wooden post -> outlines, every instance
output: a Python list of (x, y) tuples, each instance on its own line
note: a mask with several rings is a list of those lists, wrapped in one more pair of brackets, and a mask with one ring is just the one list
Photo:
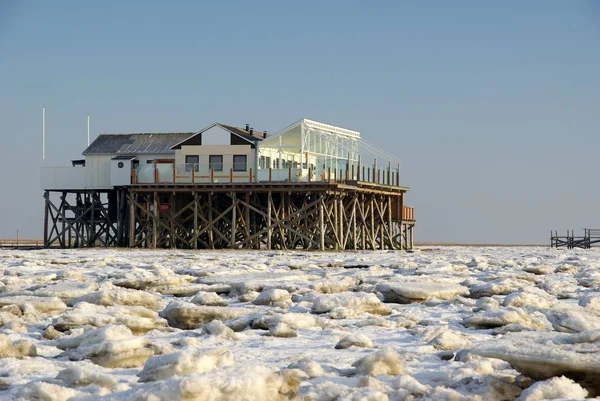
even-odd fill
[(135, 245), (135, 233), (136, 229), (135, 225), (136, 221), (135, 214), (135, 205), (133, 201), (136, 199), (135, 194), (130, 192), (129, 199), (130, 204), (129, 229), (129, 247), (134, 247)]
[(249, 171), (249, 182), (253, 182), (253, 168), (250, 168)]
[(158, 195), (156, 191), (154, 192), (153, 201), (153, 217), (154, 215), (153, 221), (153, 225), (152, 227), (153, 231), (152, 246), (155, 250), (156, 249), (158, 244), (158, 220), (159, 216)]
[(377, 182), (378, 184), (382, 182), (380, 180), (381, 178), (381, 171), (379, 168), (377, 171)]
[(193, 225), (194, 225), (193, 232), (194, 233), (193, 238), (193, 249), (197, 249), (198, 242), (197, 233), (199, 231), (198, 222), (198, 194), (195, 190), (193, 193), (194, 204), (194, 208)]
[(308, 169), (308, 182), (311, 183), (312, 179), (312, 169), (310, 166)]
[(339, 176), (336, 177), (336, 181), (339, 182), (343, 182), (343, 170), (341, 169), (339, 169)]
[(191, 171), (192, 171), (192, 183), (195, 183), (195, 167), (193, 167)]
[(354, 163), (351, 167), (351, 179), (354, 180), (355, 178), (355, 168)]
[(272, 229), (271, 225), (272, 207), (272, 200), (271, 191), (268, 191), (267, 200), (267, 250), (271, 250), (272, 244)]
[(327, 175), (328, 173), (327, 179), (328, 185), (331, 181), (331, 167), (328, 167), (328, 171)]
[(66, 192), (62, 192), (61, 212), (62, 230), (61, 229), (62, 235), (62, 242), (61, 247), (65, 249), (66, 239), (65, 233), (66, 221)]
[(400, 186), (400, 180), (399, 182), (400, 172), (400, 163), (398, 163), (396, 175), (396, 182), (397, 186)]
[(174, 162), (173, 167), (173, 183), (176, 183), (176, 166)]
[(273, 182), (272, 181), (272, 167), (269, 167), (269, 183)]
[(210, 174), (211, 184), (214, 184), (214, 168), (211, 168), (210, 170)]
[(396, 247), (394, 246), (393, 239), (393, 235), (392, 220), (393, 216), (392, 205), (392, 199), (391, 195), (387, 195), (388, 205), (388, 214), (388, 238), (390, 246), (390, 249), (395, 249)]
[(288, 182), (292, 182), (292, 180), (291, 167), (288, 167)]
[[(361, 177), (360, 173), (361, 171), (361, 157), (359, 154), (358, 158), (357, 173), (356, 181), (360, 181)], [(364, 175), (364, 170), (363, 172), (363, 177)]]
[(45, 191), (44, 194), (45, 203), (44, 212), (44, 224), (43, 228), (44, 242), (44, 246), (46, 249), (49, 245), (48, 244), (49, 237), (48, 239), (48, 228), (49, 206), (49, 191)]
[(367, 170), (367, 182), (370, 182), (371, 181), (370, 174), (370, 167), (368, 167)]
[(357, 230), (356, 215), (357, 211), (356, 209), (357, 199), (357, 194), (354, 194), (354, 199), (352, 200), (353, 204), (352, 211), (352, 222), (353, 242), (353, 249), (357, 251), (357, 239), (358, 241)]
[(229, 176), (230, 180), (230, 183), (233, 183), (233, 168), (230, 168), (230, 178)]
[(403, 229), (404, 209), (404, 195), (402, 192), (400, 195), (399, 204), (398, 206), (400, 210), (399, 213), (400, 219), (399, 223), (400, 231), (400, 250), (402, 250), (404, 245), (403, 242)]
[(389, 161), (387, 175), (387, 185), (391, 185), (391, 161)]
[[(208, 208), (209, 217), (208, 221), (210, 225), (211, 224), (213, 223), (213, 195), (212, 191), (208, 193), (209, 210)], [(213, 233), (214, 226), (211, 226), (208, 230), (209, 244), (211, 248), (211, 249), (215, 249), (214, 244), (214, 231)], [(212, 173), (213, 169), (211, 169)]]
[(137, 184), (137, 169), (134, 168), (132, 171), (132, 184)]
[(237, 203), (236, 194), (234, 191), (232, 194), (232, 204), (233, 206), (232, 211), (232, 215), (231, 232), (230, 247), (235, 250), (236, 241), (237, 219), (236, 210), (237, 212)]
[(340, 242), (339, 240), (340, 234), (338, 231), (339, 226), (338, 223), (338, 203), (336, 199), (334, 197), (333, 202), (334, 215), (333, 218), (333, 230), (336, 235), (335, 247), (335, 251), (340, 249)]
[(341, 195), (338, 200), (339, 206), (338, 206), (339, 228), (338, 234), (339, 242), (339, 249), (344, 251), (344, 209), (343, 198)]
[(320, 201), (318, 205), (319, 221), (319, 246), (320, 250), (325, 250), (325, 237), (324, 216), (324, 196), (323, 193), (320, 197)]
[(159, 181), (159, 176), (156, 162), (154, 162), (154, 183), (158, 183)]

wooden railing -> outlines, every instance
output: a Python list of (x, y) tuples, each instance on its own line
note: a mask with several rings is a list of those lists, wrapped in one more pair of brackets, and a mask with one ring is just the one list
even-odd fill
[(158, 164), (154, 164), (153, 181), (141, 181), (136, 169), (132, 169), (131, 180), (132, 184), (152, 183), (156, 184), (165, 183), (214, 183), (253, 182), (258, 179), (262, 182), (325, 182), (329, 183), (366, 182), (383, 185), (400, 186), (399, 179), (399, 170), (392, 171), (391, 167), (384, 169), (352, 165), (338, 171), (331, 168), (324, 169), (317, 173), (312, 168), (304, 169), (293, 168), (283, 169), (275, 169), (271, 168), (260, 170), (264, 172), (268, 171), (268, 175), (263, 173), (263, 178), (259, 178), (251, 167), (246, 174), (234, 171), (232, 167), (227, 174), (211, 168), (208, 174), (199, 174), (196, 169), (187, 170), (185, 176), (173, 164), (172, 173), (167, 174), (168, 179), (161, 178), (161, 173), (164, 177), (165, 171), (159, 172)]

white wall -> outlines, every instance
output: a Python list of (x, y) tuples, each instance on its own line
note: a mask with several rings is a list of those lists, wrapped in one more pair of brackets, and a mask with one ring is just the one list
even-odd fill
[(202, 146), (211, 145), (229, 145), (231, 141), (230, 139), (231, 135), (229, 131), (226, 130), (219, 126), (215, 126), (201, 133), (202, 137)]
[(110, 172), (112, 155), (89, 155), (85, 156), (86, 162), (85, 166), (86, 174), (86, 179), (85, 188), (104, 188), (111, 187), (111, 174)]
[(42, 190), (49, 189), (62, 189), (66, 190), (75, 189), (83, 189), (86, 185), (86, 171), (85, 167), (78, 166), (76, 167), (66, 166), (62, 167), (41, 167), (41, 176), (40, 185)]
[[(199, 156), (199, 161), (200, 169), (208, 169), (210, 155), (223, 155), (223, 171), (229, 171), (229, 169), (233, 167), (233, 155), (247, 155), (247, 170), (254, 167), (255, 153), (250, 144), (246, 145), (226, 145), (198, 145), (182, 146), (181, 149), (176, 150), (176, 164), (181, 165), (185, 164), (185, 156), (190, 155)], [(229, 142), (229, 137), (226, 138)], [(203, 144), (204, 142), (204, 135), (203, 137)], [(205, 131), (203, 135), (207, 132)]]
[[(131, 185), (131, 172), (132, 160), (111, 160), (110, 172), (111, 174), (111, 186), (116, 186)], [(123, 164), (123, 168), (119, 168), (119, 163)]]

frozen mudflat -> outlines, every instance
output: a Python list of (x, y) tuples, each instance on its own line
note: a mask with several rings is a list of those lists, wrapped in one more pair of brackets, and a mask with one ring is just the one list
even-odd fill
[(505, 248), (429, 247), (411, 253), (388, 251), (331, 253), (316, 252), (84, 250), (0, 251), (0, 400), (113, 400), (117, 401), (200, 400), (305, 400), (324, 401), (479, 400), (483, 401), (560, 399), (567, 400), (600, 397), (600, 250), (551, 250), (547, 248)]

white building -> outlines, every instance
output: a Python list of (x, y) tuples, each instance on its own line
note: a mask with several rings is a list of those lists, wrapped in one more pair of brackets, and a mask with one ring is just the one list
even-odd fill
[(271, 135), (253, 130), (248, 125), (244, 128), (219, 123), (215, 123), (197, 132), (177, 133), (105, 134), (97, 137), (83, 153), (85, 159), (68, 167), (42, 167), (42, 189), (62, 190), (83, 189), (108, 189), (135, 184), (156, 184), (179, 183), (184, 184), (262, 182), (302, 182), (332, 180), (350, 180), (371, 181), (389, 185), (399, 185), (399, 160), (363, 140), (359, 132), (309, 120), (303, 119)]

